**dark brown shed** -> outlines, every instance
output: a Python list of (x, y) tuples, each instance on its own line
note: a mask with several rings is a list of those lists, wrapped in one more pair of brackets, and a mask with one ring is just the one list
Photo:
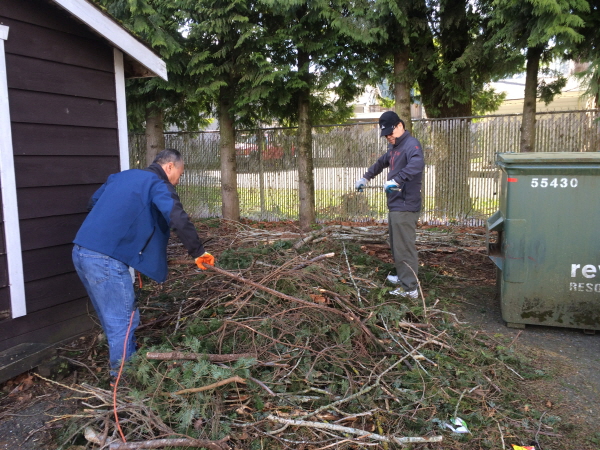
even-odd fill
[(86, 214), (87, 200), (109, 174), (129, 168), (125, 103), (125, 77), (158, 76), (166, 79), (165, 63), (112, 19), (86, 0), (1, 0), (0, 5), (0, 356), (0, 382), (33, 367), (57, 345), (86, 331), (93, 325), (86, 293), (75, 272), (71, 260), (72, 241)]

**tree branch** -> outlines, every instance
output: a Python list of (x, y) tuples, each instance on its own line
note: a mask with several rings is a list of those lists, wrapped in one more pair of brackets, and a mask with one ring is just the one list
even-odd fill
[(174, 392), (170, 395), (179, 395), (187, 393), (195, 393), (204, 391), (216, 388), (224, 385), (230, 383), (235, 382), (239, 383), (246, 384), (246, 380), (238, 376), (235, 376), (203, 387), (186, 389)]
[(229, 441), (229, 436), (218, 441), (214, 441), (191, 439), (182, 438), (178, 439), (160, 439), (145, 441), (122, 443), (124, 442), (114, 442), (110, 444), (109, 449), (112, 450), (126, 450), (149, 449), (180, 447), (185, 447), (206, 448), (212, 450), (224, 450), (230, 448), (225, 442)]
[(244, 358), (257, 358), (256, 354), (247, 353), (243, 354), (231, 354), (221, 355), (213, 354), (191, 353), (175, 351), (171, 352), (162, 353), (156, 352), (147, 352), (146, 355), (147, 359), (154, 360), (198, 360), (206, 358), (209, 362), (226, 362), (235, 361)]
[(379, 441), (397, 443), (395, 444), (405, 445), (411, 443), (426, 443), (441, 442), (444, 438), (441, 436), (423, 437), (405, 437), (385, 436), (358, 429), (327, 423), (316, 422), (281, 418), (272, 415), (268, 415), (267, 419), (276, 422), (293, 426), (301, 426), (328, 430), (337, 432), (357, 435)]

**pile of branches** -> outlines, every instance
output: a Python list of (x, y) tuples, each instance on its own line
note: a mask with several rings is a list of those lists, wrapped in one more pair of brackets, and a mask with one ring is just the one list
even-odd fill
[(69, 439), (85, 430), (86, 438), (98, 448), (121, 449), (178, 447), (219, 449), (230, 448), (386, 448), (411, 445), (419, 449), (444, 440), (443, 449), (464, 448), (465, 435), (452, 433), (447, 425), (459, 415), (478, 431), (477, 436), (468, 435), (475, 448), (504, 446), (504, 433), (515, 424), (509, 420), (501, 425), (495, 417), (510, 414), (495, 407), (508, 392), (498, 387), (522, 379), (523, 361), (507, 353), (499, 354), (494, 343), (486, 342), (424, 295), (412, 301), (392, 296), (382, 282), (389, 267), (367, 257), (359, 246), (332, 239), (316, 245), (313, 239), (273, 240), (268, 244), (254, 242), (246, 248), (230, 236), (213, 241), (223, 267), (200, 272), (192, 267), (177, 246), (171, 248), (174, 272), (165, 286), (147, 285), (140, 305), (145, 319), (138, 337), (143, 346), (124, 375), (127, 382), (113, 391), (82, 384), (78, 389), (86, 399), (84, 411), (71, 426)]
[[(328, 240), (337, 240), (363, 244), (386, 244), (388, 240), (388, 227), (384, 225), (362, 226), (352, 226), (337, 224), (323, 227), (308, 234), (290, 231), (275, 231), (253, 228), (240, 225), (235, 235), (235, 240), (241, 244), (253, 243), (259, 241), (270, 243), (283, 240), (296, 240), (294, 247), (297, 249), (304, 245), (319, 243)], [(442, 251), (453, 251), (462, 250), (481, 253), (486, 251), (486, 237), (481, 229), (481, 233), (465, 232), (447, 227), (417, 228), (417, 244), (419, 252)]]

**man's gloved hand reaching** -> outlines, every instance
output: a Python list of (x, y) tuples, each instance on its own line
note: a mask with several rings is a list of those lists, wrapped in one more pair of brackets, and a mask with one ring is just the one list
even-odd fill
[(396, 181), (392, 179), (393, 180), (388, 180), (384, 185), (384, 189), (386, 193), (387, 194), (391, 194), (389, 193), (400, 191), (400, 186)]
[(355, 185), (357, 193), (358, 192), (362, 192), (363, 190), (366, 186), (368, 182), (368, 180), (364, 178), (362, 178), (358, 180)]
[(200, 256), (195, 259), (195, 262), (198, 268), (202, 270), (206, 270), (206, 268), (203, 264), (214, 266), (215, 260), (214, 256), (207, 252), (204, 253), (204, 254)]

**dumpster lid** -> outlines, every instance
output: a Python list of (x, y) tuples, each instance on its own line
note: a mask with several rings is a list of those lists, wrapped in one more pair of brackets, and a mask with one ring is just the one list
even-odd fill
[(590, 163), (600, 163), (600, 152), (541, 152), (537, 153), (497, 153), (497, 162), (507, 164), (542, 164), (546, 165), (551, 164)]

